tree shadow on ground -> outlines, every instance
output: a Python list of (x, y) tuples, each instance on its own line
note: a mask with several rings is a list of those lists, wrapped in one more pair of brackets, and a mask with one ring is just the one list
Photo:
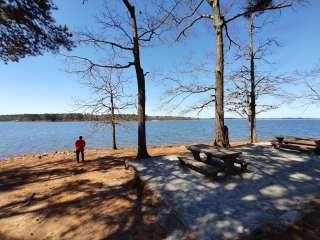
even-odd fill
[[(24, 217), (30, 216), (37, 221), (31, 236), (28, 238), (28, 234), (21, 236), (21, 239), (34, 239), (40, 234), (42, 228), (48, 227), (53, 228), (59, 228), (52, 239), (162, 239), (177, 229), (186, 231), (178, 219), (172, 220), (175, 216), (170, 213), (163, 217), (159, 217), (159, 212), (167, 206), (137, 178), (133, 170), (124, 170), (124, 162), (131, 157), (122, 157), (106, 156), (88, 161), (82, 164), (77, 164), (73, 161), (64, 159), (6, 170), (1, 172), (0, 181), (0, 192), (9, 195), (24, 190), (28, 190), (32, 184), (40, 188), (30, 200), (25, 193), (23, 197), (17, 198), (0, 205), (0, 224), (9, 224), (12, 219), (18, 219), (19, 224), (30, 224), (27, 222), (21, 222)], [(0, 225), (0, 239), (20, 239), (11, 237), (11, 232), (3, 232)], [(60, 183), (50, 189), (44, 189), (40, 187), (45, 183), (56, 181)], [(115, 179), (100, 179), (94, 176), (99, 174), (103, 176), (111, 176)], [(170, 222), (167, 218), (171, 218)]]
[(299, 154), (291, 152), (281, 152), (266, 146), (259, 146), (249, 145), (238, 148), (243, 152), (244, 158), (250, 162), (249, 168), (251, 171), (240, 176), (229, 177), (221, 181), (211, 181), (192, 171), (180, 166), (176, 158), (171, 160), (167, 158), (157, 158), (139, 163), (132, 163), (140, 170), (140, 174), (156, 191), (160, 192), (162, 197), (176, 210), (186, 226), (190, 227), (203, 237), (221, 239), (234, 239), (239, 233), (253, 230), (271, 221), (275, 225), (280, 224), (281, 216), (288, 211), (298, 210), (304, 200), (319, 192), (320, 186), (320, 162), (318, 156), (306, 154)]
[(320, 235), (320, 194), (305, 204), (305, 208), (301, 212), (301, 217), (294, 222), (290, 224), (285, 228), (280, 229), (278, 228), (275, 229), (274, 225), (270, 224), (266, 224), (263, 228), (258, 229), (249, 235), (242, 236), (239, 240), (300, 240), (318, 240)]

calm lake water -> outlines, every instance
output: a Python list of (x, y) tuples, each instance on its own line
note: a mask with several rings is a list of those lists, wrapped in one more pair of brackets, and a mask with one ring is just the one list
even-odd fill
[[(83, 135), (86, 139), (88, 148), (103, 148), (111, 146), (111, 127), (90, 122), (0, 122), (0, 158), (22, 154), (58, 151), (67, 150), (72, 150), (74, 141), (79, 135)], [(181, 120), (159, 121), (147, 121), (147, 140), (149, 146), (177, 144), (187, 144), (212, 141), (213, 137), (214, 120), (210, 119), (204, 119), (200, 120)], [(269, 139), (277, 135), (282, 134), (312, 137), (320, 137), (320, 119), (293, 119), (261, 120), (257, 120), (258, 134), (259, 139)], [(137, 141), (137, 122), (122, 122), (117, 129), (117, 135), (118, 147), (122, 147), (135, 146)], [(232, 119), (228, 119), (225, 124), (229, 127), (230, 140), (248, 139), (248, 126), (246, 120)]]

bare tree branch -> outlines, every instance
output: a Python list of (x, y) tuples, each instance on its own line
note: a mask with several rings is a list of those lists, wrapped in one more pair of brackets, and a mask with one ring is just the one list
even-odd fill
[(126, 64), (114, 64), (110, 65), (106, 64), (106, 65), (96, 63), (89, 59), (90, 58), (83, 57), (72, 55), (64, 55), (65, 57), (70, 58), (76, 59), (83, 60), (89, 64), (89, 65), (88, 69), (90, 70), (96, 67), (105, 68), (119, 69), (123, 69), (128, 68), (134, 65), (134, 62), (130, 62)]
[(176, 39), (177, 40), (178, 40), (182, 37), (180, 36), (186, 36), (185, 32), (189, 29), (196, 23), (200, 20), (203, 19), (212, 19), (212, 16), (210, 15), (201, 15), (196, 18), (189, 24), (184, 28), (182, 30), (178, 35)]
[(93, 34), (89, 33), (78, 33), (79, 36), (82, 37), (79, 41), (79, 43), (87, 43), (97, 45), (110, 45), (110, 46), (119, 48), (123, 50), (133, 51), (133, 47), (129, 47), (121, 45), (121, 44), (106, 40), (102, 39), (99, 39), (93, 36)]

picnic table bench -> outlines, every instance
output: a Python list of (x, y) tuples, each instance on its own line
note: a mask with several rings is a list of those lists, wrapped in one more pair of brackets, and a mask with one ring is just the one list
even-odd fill
[(281, 149), (281, 148), (302, 151), (312, 151), (318, 154), (320, 154), (320, 139), (311, 138), (307, 138), (291, 136), (277, 136), (276, 139), (271, 141), (271, 143), (274, 148)]
[[(216, 176), (220, 172), (225, 172), (227, 175), (232, 173), (236, 169), (235, 164), (239, 164), (241, 167), (241, 171), (246, 170), (248, 163), (238, 157), (243, 153), (238, 151), (227, 149), (218, 148), (213, 146), (202, 144), (198, 144), (194, 145), (186, 146), (186, 147), (192, 154), (193, 158), (189, 156), (188, 157), (182, 156), (179, 157), (180, 162), (194, 169), (202, 168), (198, 171), (203, 173), (203, 169), (207, 169), (210, 165), (210, 171), (214, 172)], [(207, 158), (202, 159), (200, 155), (201, 153), (205, 154)]]
[(210, 178), (217, 178), (219, 173), (223, 172), (223, 170), (221, 168), (209, 165), (201, 161), (196, 160), (192, 157), (194, 156), (187, 155), (183, 155), (185, 156), (178, 156), (178, 158), (181, 164), (186, 166), (196, 171), (201, 173)]

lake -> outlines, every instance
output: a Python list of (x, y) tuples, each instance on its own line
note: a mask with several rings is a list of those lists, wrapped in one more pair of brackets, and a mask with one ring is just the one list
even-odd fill
[[(0, 146), (0, 158), (29, 153), (51, 152), (55, 151), (72, 150), (75, 139), (81, 134), (86, 138), (88, 148), (106, 148), (111, 147), (111, 128), (106, 125), (89, 122), (0, 122), (0, 133), (1, 137)], [(150, 121), (147, 122), (147, 140), (148, 146), (198, 143), (212, 141), (213, 137), (214, 124), (214, 120), (210, 119), (203, 119), (199, 120), (184, 120)], [(320, 119), (257, 119), (258, 139), (268, 139), (272, 138), (276, 135), (282, 134), (311, 137), (320, 137)], [(121, 122), (117, 128), (117, 135), (118, 147), (123, 147), (136, 146), (137, 138), (137, 122)], [(229, 136), (231, 140), (248, 139), (248, 125), (246, 120), (236, 119), (227, 119), (226, 124), (229, 128)]]

